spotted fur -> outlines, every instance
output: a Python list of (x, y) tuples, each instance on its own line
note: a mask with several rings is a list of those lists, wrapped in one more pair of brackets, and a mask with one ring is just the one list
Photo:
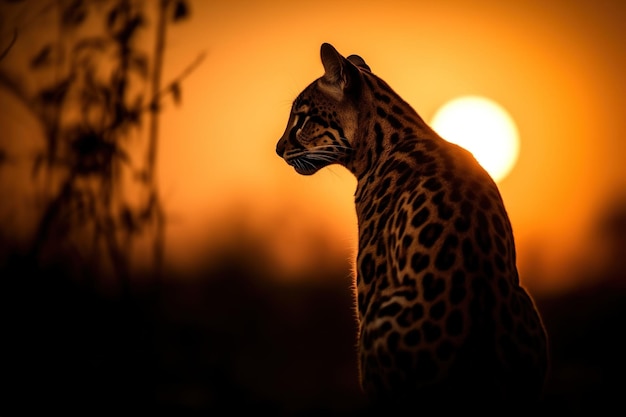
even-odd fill
[(431, 404), (439, 407), (461, 405), (465, 408), (488, 409), (487, 405), (509, 402), (524, 408), (539, 401), (547, 368), (547, 341), (541, 319), (533, 302), (519, 282), (512, 229), (497, 186), (469, 152), (440, 138), (406, 102), (402, 99), (357, 56), (343, 57), (330, 44), (322, 44), (320, 56), (326, 73), (307, 87), (294, 101), (287, 127), (276, 148), (277, 153), (300, 174), (309, 175), (330, 164), (341, 164), (351, 171), (358, 180), (355, 197), (359, 234), (356, 281), (359, 328), (360, 385), (372, 400), (380, 404)]

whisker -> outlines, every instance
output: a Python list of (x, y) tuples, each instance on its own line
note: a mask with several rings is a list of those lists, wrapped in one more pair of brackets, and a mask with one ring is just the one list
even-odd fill
[(309, 172), (314, 172), (323, 166), (334, 164), (339, 162), (340, 159), (354, 150), (351, 147), (337, 144), (333, 144), (329, 145), (320, 145), (310, 149), (299, 149), (287, 151), (284, 156), (287, 161), (299, 171), (304, 173)]
[(336, 155), (337, 153), (336, 151), (320, 150), (315, 149), (310, 152), (312, 154), (319, 154), (332, 155)]
[(297, 160), (302, 164), (301, 166), (303, 171), (307, 171), (308, 170), (306, 166), (307, 165), (309, 166), (311, 170), (315, 171), (318, 167), (310, 161), (307, 161), (309, 160), (302, 158), (304, 159)]
[(342, 149), (345, 150), (352, 149), (352, 148), (347, 146), (339, 145), (333, 144), (335, 145), (321, 145), (314, 148), (312, 149), (315, 150), (323, 150), (327, 149), (336, 150)]
[(312, 159), (326, 161), (331, 162), (336, 160), (336, 158), (332, 155), (311, 154), (310, 154), (306, 156), (308, 157), (306, 158)]
[(340, 176), (333, 168), (333, 166), (329, 166), (327, 170), (327, 172), (330, 172), (336, 179), (340, 178)]
[(288, 151), (285, 153), (285, 157), (288, 158), (298, 158), (306, 155), (308, 153), (305, 151)]

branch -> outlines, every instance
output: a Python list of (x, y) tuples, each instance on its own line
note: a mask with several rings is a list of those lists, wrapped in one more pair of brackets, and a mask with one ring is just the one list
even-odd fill
[(172, 93), (173, 88), (175, 88), (174, 85), (179, 84), (195, 70), (201, 63), (206, 57), (206, 53), (202, 51), (191, 64), (180, 73), (180, 75), (175, 78), (171, 81), (162, 89), (150, 100), (149, 108), (154, 109), (158, 108), (158, 104), (159, 100), (168, 94)]
[(154, 95), (149, 107), (150, 113), (150, 122), (148, 140), (146, 176), (151, 187), (154, 183), (154, 169), (156, 161), (156, 155), (158, 143), (158, 106), (156, 100), (159, 94), (158, 91), (160, 87), (163, 62), (163, 57), (165, 46), (166, 19), (165, 14), (168, 4), (168, 0), (161, 0), (158, 17), (156, 32), (154, 59), (153, 70), (151, 82), (151, 93)]

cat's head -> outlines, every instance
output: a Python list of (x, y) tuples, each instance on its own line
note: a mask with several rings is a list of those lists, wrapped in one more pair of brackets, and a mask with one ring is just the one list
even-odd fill
[(305, 88), (294, 101), (286, 129), (276, 146), (276, 152), (300, 174), (309, 175), (328, 165), (336, 163), (346, 165), (353, 151), (353, 141), (358, 122), (358, 102), (363, 88), (363, 77), (360, 71), (370, 71), (362, 58), (355, 55), (345, 58), (330, 44), (324, 43), (321, 47), (321, 58), (325, 74)]

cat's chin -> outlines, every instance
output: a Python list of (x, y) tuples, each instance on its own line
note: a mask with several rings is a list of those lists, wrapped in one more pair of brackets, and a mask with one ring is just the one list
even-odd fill
[(307, 159), (303, 158), (296, 158), (285, 161), (290, 165), (291, 165), (298, 174), (302, 175), (306, 175), (306, 176), (315, 174), (318, 171), (325, 165), (320, 165), (313, 162)]
[(315, 174), (319, 169), (320, 168), (303, 168), (295, 167), (294, 165), (294, 170), (299, 174), (301, 175), (308, 176)]

